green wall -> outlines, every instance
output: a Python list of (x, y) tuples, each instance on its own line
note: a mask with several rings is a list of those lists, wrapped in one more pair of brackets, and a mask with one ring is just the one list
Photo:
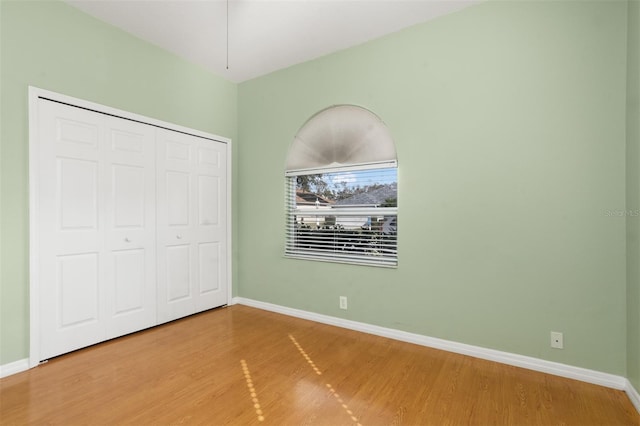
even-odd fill
[(636, 389), (640, 391), (640, 218), (638, 214), (640, 210), (640, 0), (629, 0), (627, 32), (628, 36), (627, 49), (628, 53), (627, 72), (627, 199), (628, 206), (627, 227), (627, 316), (628, 320), (627, 331), (627, 376)]
[[(238, 187), (239, 259), (238, 294), (244, 297), (310, 311), (622, 375), (626, 375), (626, 246), (625, 139), (627, 2), (486, 2), (484, 3), (368, 43), (240, 84), (238, 89), (239, 175)], [(396, 141), (399, 165), (399, 268), (389, 269), (314, 262), (283, 258), (284, 185), (283, 170), (289, 144), (304, 121), (320, 109), (339, 103), (357, 104), (373, 110), (387, 123)], [(549, 331), (564, 331), (565, 350), (550, 349)], [(339, 295), (349, 296), (349, 311), (338, 310)]]
[(2, 1), (0, 7), (1, 97), (0, 138), (1, 160), (1, 186), (0, 331), (0, 365), (28, 357), (29, 339), (28, 252), (28, 127), (27, 87), (31, 85), (216, 134), (236, 139), (237, 119), (237, 86), (202, 69), (89, 16), (61, 2), (53, 1)]
[[(0, 365), (28, 357), (28, 170), (27, 85), (31, 85), (233, 138), (234, 295), (627, 376), (640, 389), (640, 219), (624, 212), (640, 207), (640, 131), (638, 97), (640, 8), (637, 1), (567, 2), (487, 2), (357, 47), (236, 85), (57, 1), (0, 1)], [(396, 270), (284, 259), (284, 237), (280, 225), (284, 219), (283, 169), (288, 147), (300, 125), (319, 109), (339, 103), (355, 103), (371, 109), (386, 121), (396, 140), (399, 161), (400, 265)], [(565, 332), (565, 350), (549, 349), (549, 330)], [(349, 311), (338, 310), (339, 295), (349, 296)]]

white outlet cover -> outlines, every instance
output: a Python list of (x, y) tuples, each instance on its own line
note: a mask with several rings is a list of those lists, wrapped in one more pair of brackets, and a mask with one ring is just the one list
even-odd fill
[(339, 299), (339, 305), (340, 309), (346, 310), (348, 305), (346, 296), (340, 296)]
[(554, 348), (559, 349), (563, 349), (563, 333), (559, 332), (554, 332), (553, 330), (550, 334), (551, 340), (551, 347)]

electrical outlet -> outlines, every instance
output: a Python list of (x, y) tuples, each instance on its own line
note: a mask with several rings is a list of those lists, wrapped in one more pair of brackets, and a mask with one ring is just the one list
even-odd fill
[(552, 348), (563, 349), (563, 333), (559, 332), (553, 332), (553, 331), (549, 334), (551, 334), (551, 346)]
[(347, 297), (345, 296), (340, 296), (339, 299), (339, 308), (345, 310), (349, 309), (348, 308)]

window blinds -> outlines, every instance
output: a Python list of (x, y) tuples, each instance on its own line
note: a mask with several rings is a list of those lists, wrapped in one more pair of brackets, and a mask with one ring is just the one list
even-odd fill
[[(397, 191), (396, 168), (391, 169), (369, 170), (347, 176), (339, 173), (305, 176), (290, 176), (286, 178), (286, 232), (285, 255), (289, 257), (393, 267), (397, 266)], [(351, 182), (351, 186), (345, 181), (339, 182), (339, 178), (356, 180), (358, 183)]]

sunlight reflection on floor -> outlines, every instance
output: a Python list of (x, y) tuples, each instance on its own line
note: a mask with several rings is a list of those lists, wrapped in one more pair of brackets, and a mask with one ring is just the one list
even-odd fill
[[(349, 416), (351, 420), (357, 423), (357, 426), (363, 426), (359, 423), (358, 419), (349, 408), (348, 406), (334, 389), (331, 384), (327, 383), (326, 382), (326, 386), (337, 401)], [(317, 375), (322, 375), (321, 371), (320, 371), (312, 360), (297, 341), (293, 336), (289, 334), (289, 337), (300, 353), (305, 359), (313, 369)]]
[(257, 396), (251, 377), (250, 372), (247, 365), (244, 359), (240, 361), (249, 392), (257, 415), (257, 419), (260, 421), (264, 421), (264, 417)]
[(318, 375), (322, 375), (321, 371), (319, 370), (311, 359), (293, 336), (289, 334), (288, 336), (293, 343), (301, 354), (313, 369)]

